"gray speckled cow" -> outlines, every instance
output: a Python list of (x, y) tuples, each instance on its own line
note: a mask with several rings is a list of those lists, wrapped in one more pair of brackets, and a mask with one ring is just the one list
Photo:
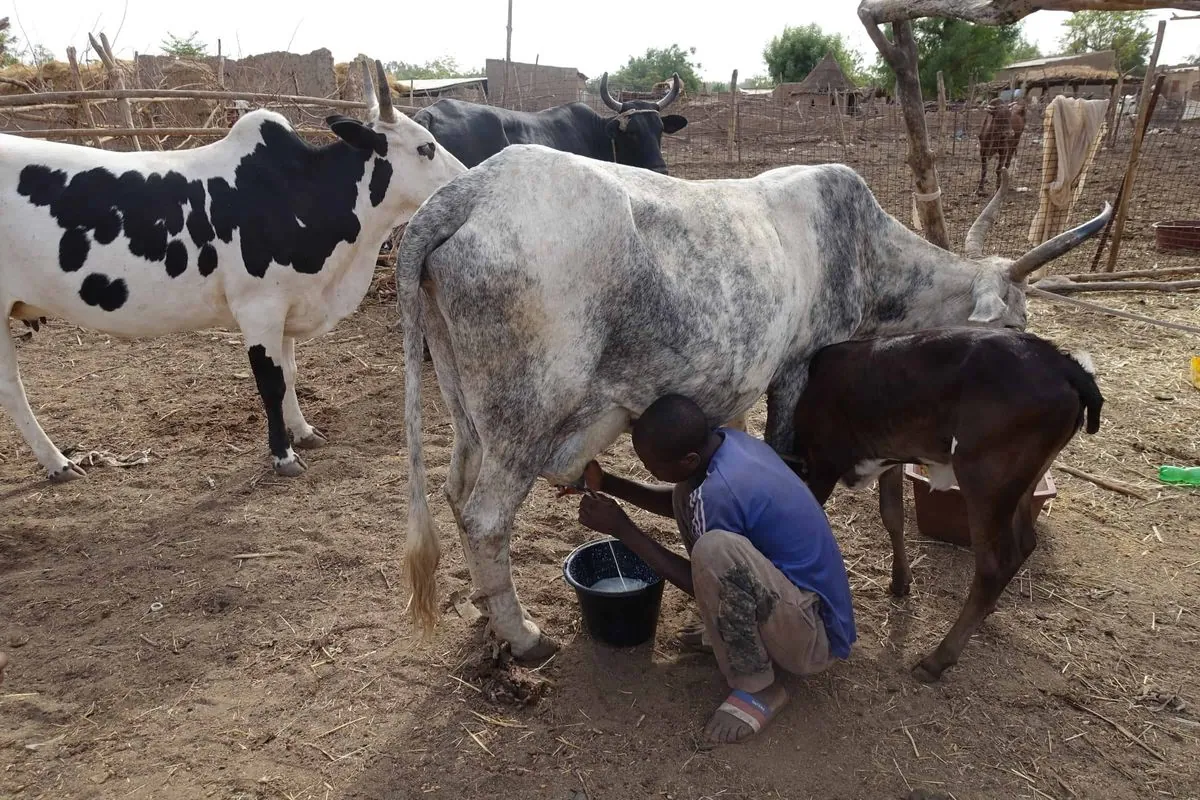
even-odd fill
[(428, 632), (436, 621), (435, 570), (441, 549), (427, 503), (421, 436), (421, 357), (426, 339), (456, 435), (445, 492), (458, 523), (478, 601), (485, 601), (492, 629), (520, 658), (545, 658), (556, 646), (525, 616), (512, 584), (508, 543), (515, 512), (539, 475), (557, 483), (574, 482), (587, 462), (611, 444), (654, 399), (669, 392), (691, 396), (718, 423), (746, 412), (764, 391), (768, 393), (767, 441), (780, 451), (791, 449), (792, 411), (806, 383), (808, 361), (822, 346), (854, 338), (969, 323), (1020, 328), (1025, 326), (1024, 276), (1100, 229), (1110, 211), (1013, 261), (981, 255), (983, 238), (1002, 201), (1003, 186), (968, 234), (966, 259), (931, 245), (883, 211), (863, 180), (847, 166), (786, 166), (746, 180), (686, 181), (530, 145), (510, 147), (437, 190), (410, 221), (397, 259), (397, 290), (406, 332), (406, 416), (411, 492), (407, 556), (415, 622)]

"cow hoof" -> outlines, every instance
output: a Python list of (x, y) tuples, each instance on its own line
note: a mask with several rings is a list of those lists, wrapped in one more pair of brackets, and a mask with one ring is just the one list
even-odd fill
[(48, 474), (49, 481), (56, 484), (66, 483), (81, 478), (85, 478), (86, 474), (82, 468), (71, 462), (69, 462), (58, 470)]
[(311, 431), (310, 435), (298, 440), (293, 443), (296, 448), (311, 450), (323, 448), (329, 441), (315, 426)]
[(894, 579), (891, 584), (890, 589), (892, 595), (899, 598), (908, 596), (910, 592), (911, 581), (907, 580), (896, 580)]
[(291, 460), (283, 461), (276, 461), (274, 465), (274, 472), (278, 475), (285, 477), (298, 477), (306, 471), (307, 467), (306, 463), (297, 455), (293, 454)]
[(528, 650), (520, 654), (514, 653), (514, 657), (518, 662), (530, 664), (540, 664), (544, 662), (558, 651), (560, 646), (556, 641), (544, 633), (541, 633), (536, 643)]
[(912, 668), (912, 674), (915, 679), (922, 683), (929, 684), (937, 683), (939, 680), (944, 668), (940, 668), (933, 664), (928, 659), (924, 659)]

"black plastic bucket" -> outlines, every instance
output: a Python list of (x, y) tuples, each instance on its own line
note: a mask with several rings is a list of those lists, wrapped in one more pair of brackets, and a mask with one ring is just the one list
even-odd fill
[[(653, 638), (655, 634), (663, 589), (663, 580), (653, 569), (621, 542), (612, 537), (583, 544), (570, 553), (563, 563), (565, 581), (574, 588), (579, 601), (586, 630), (594, 638), (617, 648), (639, 645)], [(618, 592), (595, 591), (591, 587), (602, 579), (622, 577), (647, 582), (646, 586)]]

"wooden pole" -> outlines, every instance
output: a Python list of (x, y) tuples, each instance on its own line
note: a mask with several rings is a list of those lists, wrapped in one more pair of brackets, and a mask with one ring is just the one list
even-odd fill
[(511, 50), (512, 28), (512, 16), (513, 4), (512, 0), (508, 0), (507, 8), (508, 10), (506, 32), (505, 71), (501, 101), (501, 106), (506, 108), (509, 78), (511, 70)]
[(83, 100), (150, 100), (161, 101), (165, 99), (239, 99), (261, 102), (285, 103), (291, 105), (305, 105), (336, 109), (363, 109), (367, 107), (366, 102), (303, 96), (253, 92), (231, 92), (208, 90), (160, 89), (111, 89), (97, 90), (49, 92), (34, 94), (0, 96), (0, 107), (25, 107), (57, 102), (75, 104)]
[[(107, 36), (102, 31), (99, 41), (90, 33), (88, 34), (90, 43), (97, 53), (102, 62), (109, 77), (110, 84), (118, 91), (125, 90), (126, 86), (123, 73), (112, 52)], [(134, 129), (132, 109), (128, 98), (118, 98), (118, 110), (128, 129)], [(138, 136), (133, 136), (133, 144), (135, 151), (141, 151), (141, 145)]]
[(730, 88), (731, 97), (730, 110), (730, 120), (728, 128), (728, 146), (727, 161), (731, 163), (735, 160), (737, 129), (738, 103), (737, 84), (738, 70), (734, 69), (732, 73)]
[(932, 243), (946, 250), (950, 248), (934, 155), (929, 146), (918, 68), (916, 41), (909, 21), (892, 23), (893, 40), (889, 42), (865, 5), (860, 5), (858, 13), (869, 35), (884, 59), (896, 74), (909, 145), (908, 163), (913, 173), (917, 191), (914, 199), (925, 237)]
[[(1153, 115), (1166, 75), (1159, 75), (1156, 80), (1150, 96), (1149, 110), (1140, 128), (1143, 137), (1149, 124), (1150, 119)], [(1091, 265), (1091, 272), (1096, 271), (1109, 236), (1112, 230), (1115, 218), (1111, 217), (1101, 232), (1097, 242), (1097, 247)], [(1118, 191), (1115, 203), (1115, 207), (1121, 207), (1125, 188), (1123, 183)], [(1104, 274), (1109, 274), (1107, 270)]]
[[(76, 139), (100, 137), (107, 138), (122, 138), (151, 135), (162, 136), (182, 136), (220, 138), (228, 134), (230, 128), (205, 128), (181, 127), (179, 128), (157, 128), (150, 130), (143, 128), (100, 128), (84, 130), (70, 129), (14, 130), (5, 132), (10, 135), (28, 138), (62, 139)], [(294, 131), (300, 135), (323, 135), (332, 137), (334, 134), (327, 128), (298, 128)]]
[(938, 99), (939, 129), (940, 150), (944, 153), (946, 148), (946, 94), (943, 73), (940, 69), (936, 76)]
[(1139, 113), (1126, 172), (1122, 187), (1122, 195), (1114, 219), (1111, 247), (1105, 272), (1111, 272), (1115, 270), (1133, 188), (1136, 177), (1137, 165), (1149, 115), (1151, 93), (1147, 91), (1154, 77), (1166, 27), (1166, 20), (1161, 20), (1158, 25), (1156, 40), (1142, 86), (1141, 96), (1139, 100)]
[[(77, 59), (77, 52), (75, 46), (68, 46), (66, 50), (67, 58), (76, 91), (85, 91)], [(96, 128), (96, 123), (91, 104), (84, 99), (79, 104), (89, 128)], [(102, 148), (102, 141), (96, 136), (92, 141), (94, 147)]]
[(1121, 119), (1119, 105), (1122, 97), (1124, 73), (1120, 73), (1114, 86), (1106, 121), (1108, 127), (1107, 142), (1109, 149), (1115, 147), (1118, 129)]
[(217, 70), (217, 82), (218, 88), (224, 90), (225, 86), (224, 80), (225, 66), (225, 59), (223, 55), (221, 39), (218, 39)]

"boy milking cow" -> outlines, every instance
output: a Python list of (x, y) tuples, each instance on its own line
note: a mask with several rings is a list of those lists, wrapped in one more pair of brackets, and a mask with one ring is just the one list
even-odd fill
[[(580, 499), (579, 520), (587, 528), (618, 538), (663, 577), (696, 599), (703, 624), (680, 635), (682, 644), (711, 650), (732, 690), (705, 726), (708, 739), (721, 743), (741, 741), (760, 731), (788, 703), (788, 693), (775, 677), (775, 665), (797, 675), (817, 674), (837, 659), (846, 659), (856, 636), (846, 569), (824, 512), (804, 484), (767, 443), (738, 430), (710, 427), (702, 410), (685, 396), (667, 395), (652, 403), (633, 425), (632, 440), (636, 454), (654, 477), (671, 485), (647, 485), (608, 474), (593, 460), (583, 472), (588, 493)], [(689, 559), (660, 545), (640, 530), (609, 495), (677, 522)], [(566, 486), (561, 494), (578, 491)]]

